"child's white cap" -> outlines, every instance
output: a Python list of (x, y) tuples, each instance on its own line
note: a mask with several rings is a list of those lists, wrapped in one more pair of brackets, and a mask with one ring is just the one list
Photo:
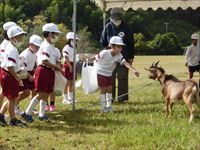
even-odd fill
[(125, 45), (123, 42), (122, 38), (118, 36), (114, 36), (110, 39), (109, 44), (121, 45)]
[[(69, 40), (70, 39), (74, 39), (74, 32), (68, 32), (66, 36), (66, 39)], [(79, 39), (76, 35), (76, 40), (78, 40)]]
[(16, 26), (18, 25), (14, 22), (7, 22), (3, 24), (3, 29), (6, 31), (10, 28), (14, 26)]
[(199, 39), (199, 35), (195, 33), (191, 35), (191, 39), (195, 39), (198, 40)]
[(43, 25), (42, 29), (43, 33), (45, 31), (49, 32), (62, 33), (60, 30), (59, 32), (59, 30), (57, 26), (58, 25), (56, 25), (53, 23), (48, 23), (44, 25)]
[(14, 26), (10, 28), (9, 28), (7, 32), (8, 38), (11, 38), (22, 34), (26, 34), (26, 32), (22, 30), (22, 28), (18, 26)]
[(42, 42), (42, 38), (40, 36), (36, 35), (32, 35), (29, 40), (29, 43), (31, 43), (39, 47), (40, 47), (40, 46)]

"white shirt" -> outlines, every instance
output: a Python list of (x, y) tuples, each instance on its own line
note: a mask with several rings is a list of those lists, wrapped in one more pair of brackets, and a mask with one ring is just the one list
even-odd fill
[(54, 56), (56, 60), (56, 63), (60, 63), (61, 61), (61, 54), (58, 48), (55, 48), (54, 52)]
[(3, 61), (1, 64), (2, 68), (3, 68), (8, 71), (7, 67), (8, 68), (9, 67), (13, 67), (14, 71), (16, 72), (20, 71), (19, 55), (17, 48), (10, 42), (9, 42), (6, 47), (5, 50)]
[(9, 42), (8, 40), (4, 39), (2, 43), (0, 45), (0, 62), (4, 61), (3, 60), (5, 50), (6, 46)]
[(49, 42), (45, 39), (42, 43), (40, 47), (38, 52), (37, 53), (37, 64), (40, 65), (41, 65), (43, 60), (48, 60), (50, 63), (55, 65), (56, 64), (56, 60), (54, 54), (55, 56), (55, 48), (52, 44), (48, 43)]
[(36, 61), (36, 55), (32, 50), (31, 52), (30, 48), (25, 49), (19, 56), (20, 58), (20, 63), (24, 63), (25, 67), (27, 71), (33, 71), (34, 69), (34, 68)]
[(186, 55), (187, 62), (189, 66), (195, 66), (199, 64), (199, 59), (200, 61), (199, 55), (200, 57), (200, 52), (197, 46), (194, 46), (193, 44), (191, 45), (187, 48)]
[(112, 76), (112, 73), (116, 66), (116, 65), (118, 62), (123, 63), (125, 60), (122, 55), (121, 53), (117, 54), (114, 56), (112, 56), (111, 51), (112, 50), (104, 50), (102, 51), (98, 54), (95, 56), (97, 61), (97, 74), (103, 75), (106, 76)]
[(72, 62), (73, 62), (74, 54), (74, 48), (68, 45), (66, 45), (63, 49), (62, 54), (64, 58), (67, 57), (68, 57), (69, 61)]

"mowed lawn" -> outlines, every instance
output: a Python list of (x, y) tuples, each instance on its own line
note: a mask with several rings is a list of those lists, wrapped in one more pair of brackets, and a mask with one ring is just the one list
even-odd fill
[[(101, 114), (99, 106), (90, 107), (84, 110), (77, 110), (81, 108), (98, 103), (99, 94), (97, 93), (89, 95), (84, 94), (81, 88), (77, 89), (76, 93), (78, 101), (76, 105), (76, 111), (72, 111), (72, 107), (61, 103), (63, 97), (56, 97), (56, 113), (48, 113), (51, 120), (50, 122), (40, 122), (35, 115), (34, 118), (35, 121), (26, 128), (11, 128), (13, 127), (0, 128), (0, 149), (10, 150), (8, 149), (30, 150), (34, 149), (41, 150), (66, 150), (77, 149), (81, 150), (96, 149), (103, 150), (109, 149), (113, 150), (124, 149), (200, 149), (200, 112), (196, 106), (196, 115), (194, 121), (190, 124), (188, 124), (188, 119), (189, 115), (188, 110), (185, 105), (178, 104), (173, 107), (172, 115), (171, 118), (166, 118), (164, 110), (164, 101), (161, 94), (160, 85), (157, 81), (145, 88), (142, 88), (153, 80), (148, 79), (148, 73), (144, 69), (145, 67), (149, 67), (153, 61), (160, 60), (160, 64), (169, 74), (173, 74), (183, 80), (187, 78), (187, 68), (184, 66), (185, 60), (184, 56), (136, 56), (134, 64), (137, 69), (141, 72), (141, 77), (137, 78), (130, 73), (129, 90), (133, 93), (130, 93), (130, 99), (128, 103), (124, 104), (113, 103), (114, 113)], [(25, 109), (29, 101), (28, 99), (21, 103), (21, 108)], [(196, 74), (194, 79), (198, 80), (198, 74)]]

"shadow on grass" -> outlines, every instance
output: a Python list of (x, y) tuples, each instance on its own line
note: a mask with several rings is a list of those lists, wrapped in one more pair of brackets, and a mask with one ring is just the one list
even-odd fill
[(106, 127), (111, 126), (122, 126), (127, 125), (127, 122), (122, 121), (115, 119), (110, 119), (113, 117), (109, 117), (109, 114), (105, 114), (98, 112), (100, 111), (90, 110), (77, 111), (61, 110), (63, 111), (59, 111), (58, 115), (53, 114), (49, 114), (50, 120), (52, 121), (48, 122), (35, 122), (30, 125), (30, 128), (37, 128), (38, 130), (47, 131), (64, 131), (69, 134), (85, 133), (89, 134), (104, 133), (108, 134), (106, 133), (112, 132)]

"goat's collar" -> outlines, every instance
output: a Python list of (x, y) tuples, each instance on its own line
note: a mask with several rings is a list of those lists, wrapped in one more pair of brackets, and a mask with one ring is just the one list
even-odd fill
[(160, 84), (164, 84), (165, 76), (165, 74), (161, 74), (157, 79), (160, 83)]

